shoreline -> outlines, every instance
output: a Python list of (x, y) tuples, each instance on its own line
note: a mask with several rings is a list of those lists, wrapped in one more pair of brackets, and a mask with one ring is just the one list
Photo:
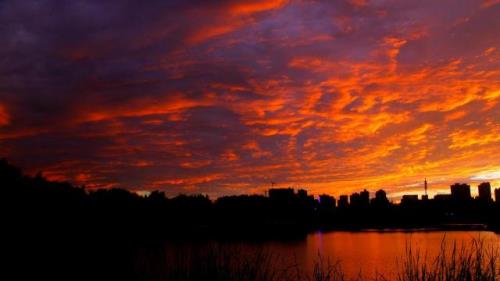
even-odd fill
[(485, 231), (494, 232), (500, 234), (500, 231), (492, 228), (486, 224), (441, 224), (443, 225), (427, 226), (409, 226), (407, 227), (401, 226), (367, 227), (360, 227), (354, 226), (342, 227), (344, 226), (337, 227), (333, 227), (321, 228), (314, 232), (333, 232), (337, 231), (354, 232), (420, 232), (424, 232), (447, 231)]

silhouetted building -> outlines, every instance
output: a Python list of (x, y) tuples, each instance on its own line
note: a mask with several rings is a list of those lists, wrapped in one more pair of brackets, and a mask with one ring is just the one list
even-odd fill
[(294, 196), (294, 190), (291, 188), (271, 188), (273, 189), (269, 189), (269, 197), (271, 200), (282, 201), (289, 201), (293, 200)]
[(458, 200), (463, 201), (472, 199), (471, 198), (471, 196), (470, 185), (463, 183), (464, 184), (456, 183), (452, 185), (451, 184), (450, 190), (451, 188), (451, 196), (454, 200)]
[(491, 186), (489, 182), (484, 182), (480, 184), (479, 183), (478, 189), (479, 199), (482, 200), (486, 201), (490, 201), (492, 200), (491, 193)]
[(429, 198), (427, 194), (423, 195), (422, 196), (422, 201), (428, 201)]
[(296, 197), (299, 201), (300, 203), (304, 205), (311, 206), (315, 205), (317, 202), (314, 198), (314, 196), (312, 195), (308, 195), (308, 194), (307, 190), (303, 189), (299, 189), (297, 192)]
[(495, 202), (498, 204), (500, 204), (500, 188), (496, 188), (498, 189), (495, 189), (494, 194), (495, 192)]
[(452, 196), (453, 195), (447, 194), (436, 194), (433, 199), (436, 201), (447, 201), (451, 200)]
[(369, 204), (369, 193), (366, 189), (360, 193), (360, 196), (361, 204), (365, 205), (363, 206), (368, 206)]
[(350, 199), (350, 206), (353, 207), (357, 208), (362, 207), (368, 207), (369, 205), (369, 192), (366, 190), (363, 191), (359, 193), (355, 193), (351, 194)]
[(338, 207), (341, 208), (347, 208), (349, 205), (348, 200), (348, 196), (346, 195), (340, 195), (338, 203)]
[(335, 208), (336, 202), (335, 198), (331, 196), (324, 194), (319, 196), (319, 204), (322, 209), (331, 209)]
[(375, 198), (372, 199), (371, 202), (373, 206), (378, 207), (385, 207), (389, 205), (389, 201), (387, 198), (386, 192), (384, 190), (380, 189), (375, 194)]
[(299, 189), (297, 192), (297, 195), (299, 199), (307, 199), (308, 197), (308, 195), (307, 190), (303, 189)]
[(384, 190), (381, 189), (379, 190), (375, 193), (375, 199), (379, 201), (388, 201), (386, 193)]
[(359, 193), (355, 192), (356, 193), (352, 193), (349, 197), (349, 202), (351, 207), (359, 207), (360, 203), (360, 197)]
[(403, 195), (401, 200), (401, 204), (403, 205), (414, 204), (418, 203), (418, 195)]

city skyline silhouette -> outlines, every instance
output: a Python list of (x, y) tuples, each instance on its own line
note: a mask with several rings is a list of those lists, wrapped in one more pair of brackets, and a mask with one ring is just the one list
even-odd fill
[[(497, 229), (500, 209), (500, 188), (492, 189), (490, 183), (484, 182), (478, 186), (480, 196), (472, 197), (470, 185), (457, 183), (450, 187), (450, 194), (438, 194), (432, 198), (410, 194), (403, 195), (400, 203), (390, 202), (384, 189), (379, 189), (371, 197), (369, 191), (365, 190), (336, 198), (327, 194), (317, 196), (309, 195), (306, 189), (280, 188), (274, 187), (269, 189), (266, 195), (248, 195), (226, 196), (214, 199), (202, 194), (194, 195), (181, 194), (170, 198), (160, 191), (153, 191), (147, 195), (140, 195), (121, 188), (88, 190), (84, 187), (76, 187), (68, 183), (47, 181), (40, 173), (33, 177), (24, 175), (21, 170), (11, 165), (4, 158), (0, 163), (0, 181), (5, 190), (3, 194), (7, 206), (19, 209), (20, 214), (29, 214), (39, 212), (50, 214), (47, 221), (56, 220), (51, 225), (56, 228), (63, 226), (56, 223), (60, 219), (71, 215), (86, 219), (87, 228), (103, 227), (109, 231), (118, 231), (108, 226), (104, 227), (101, 216), (112, 215), (119, 230), (126, 226), (126, 217), (135, 217), (136, 221), (130, 225), (148, 233), (153, 229), (172, 234), (188, 225), (197, 229), (192, 234), (204, 229), (199, 235), (203, 236), (204, 231), (215, 232), (240, 229), (247, 231), (257, 225), (263, 227), (261, 231), (268, 234), (277, 231), (283, 234), (279, 228), (291, 229), (293, 233), (298, 234), (313, 230), (324, 229), (406, 228), (429, 227), (439, 229), (462, 225), (465, 229), (481, 226), (485, 229)], [(167, 217), (171, 221), (167, 224), (159, 222)], [(137, 221), (140, 217), (149, 218), (142, 222)], [(67, 221), (69, 225), (81, 223)]]

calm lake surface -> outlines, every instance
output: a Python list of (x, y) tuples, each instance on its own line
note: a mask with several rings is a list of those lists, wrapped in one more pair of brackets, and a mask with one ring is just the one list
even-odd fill
[(280, 258), (283, 265), (297, 264), (301, 268), (307, 271), (311, 271), (315, 260), (321, 255), (324, 260), (339, 261), (348, 278), (352, 278), (360, 274), (367, 277), (373, 277), (377, 274), (381, 274), (389, 280), (394, 280), (398, 266), (397, 261), (402, 259), (409, 244), (414, 250), (418, 249), (423, 256), (427, 256), (434, 259), (444, 243), (449, 251), (455, 242), (457, 246), (470, 246), (474, 240), (481, 239), (486, 247), (499, 249), (500, 245), (500, 234), (487, 231), (425, 231), (407, 232), (399, 231), (383, 232), (375, 231), (349, 232), (335, 231), (333, 232), (318, 232), (309, 234), (303, 239), (291, 241), (239, 242), (217, 242), (219, 246), (238, 247), (238, 253), (243, 255), (256, 249), (262, 249)]
[(314, 260), (320, 255), (333, 261), (340, 261), (343, 269), (349, 277), (356, 276), (360, 273), (366, 276), (375, 276), (378, 272), (389, 278), (394, 278), (397, 270), (397, 260), (404, 256), (407, 246), (411, 245), (412, 249), (419, 249), (422, 254), (433, 257), (438, 254), (444, 242), (449, 250), (455, 242), (458, 246), (464, 245), (469, 247), (473, 241), (481, 238), (484, 242), (486, 247), (500, 247), (500, 235), (492, 232), (460, 231), (443, 232), (439, 231), (427, 232), (384, 232), (366, 231), (364, 232), (331, 232), (323, 233), (319, 232), (308, 235), (305, 241), (291, 244), (273, 242), (267, 246), (274, 252), (286, 256), (296, 258), (298, 263), (311, 270)]

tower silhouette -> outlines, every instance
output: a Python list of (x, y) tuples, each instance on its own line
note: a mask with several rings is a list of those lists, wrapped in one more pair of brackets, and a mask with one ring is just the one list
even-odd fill
[(428, 183), (426, 178), (425, 177), (424, 184), (424, 189), (425, 193), (426, 194), (422, 195), (422, 200), (423, 200), (427, 201), (428, 199)]
[(425, 196), (428, 196), (427, 192), (428, 188), (428, 184), (426, 178), (425, 178), (424, 182)]

